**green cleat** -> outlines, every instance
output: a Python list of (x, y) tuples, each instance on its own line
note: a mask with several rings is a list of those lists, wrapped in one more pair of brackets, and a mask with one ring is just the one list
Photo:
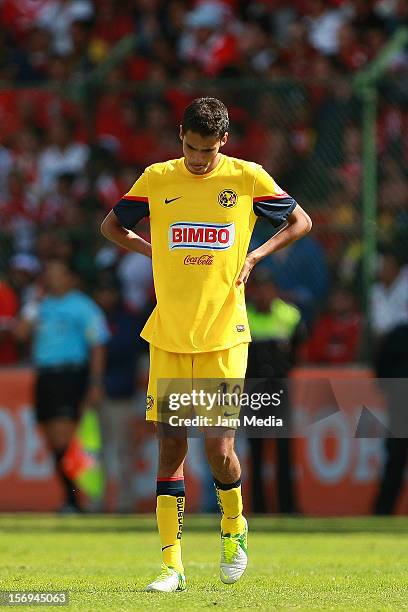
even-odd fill
[(147, 592), (174, 592), (186, 590), (186, 582), (185, 575), (176, 571), (176, 570), (163, 564), (162, 565), (162, 569), (158, 577), (147, 586), (145, 590)]
[(221, 533), (221, 551), (220, 574), (221, 581), (226, 584), (232, 584), (239, 580), (246, 569), (248, 560), (247, 553), (247, 546), (248, 526), (245, 518), (245, 528), (242, 533), (233, 535)]

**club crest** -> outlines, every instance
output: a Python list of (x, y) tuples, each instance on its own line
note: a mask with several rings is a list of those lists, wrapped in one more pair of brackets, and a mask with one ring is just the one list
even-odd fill
[(147, 395), (146, 400), (146, 411), (151, 410), (154, 404), (154, 399), (152, 395)]
[(235, 191), (234, 191), (230, 189), (224, 189), (226, 190), (221, 191), (218, 196), (218, 203), (223, 207), (228, 208), (232, 207), (236, 205), (238, 200), (238, 196)]

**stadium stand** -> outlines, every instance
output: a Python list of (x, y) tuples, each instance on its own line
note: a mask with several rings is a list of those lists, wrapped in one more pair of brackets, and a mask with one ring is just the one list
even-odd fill
[[(315, 229), (309, 247), (317, 275), (327, 276), (317, 290), (297, 285), (281, 287), (302, 308), (308, 299), (306, 318), (310, 326), (318, 325), (333, 284), (340, 280), (360, 300), (362, 145), (360, 105), (352, 86), (352, 77), (374, 59), (397, 29), (408, 22), (408, 2), (401, 0), (298, 0), (290, 2), (279, 0), (242, 1), (132, 0), (125, 3), (114, 0), (4, 0), (0, 4), (0, 264), (2, 276), (11, 286), (22, 306), (25, 300), (23, 288), (15, 281), (15, 257), (30, 257), (29, 283), (41, 285), (41, 266), (49, 256), (73, 256), (89, 292), (110, 276), (127, 277), (122, 254), (108, 246), (98, 232), (101, 219), (138, 176), (144, 166), (156, 161), (180, 156), (177, 128), (183, 107), (202, 93), (219, 94), (229, 107), (232, 121), (231, 139), (225, 150), (228, 154), (258, 161), (312, 214)], [(377, 131), (379, 160), (378, 223), (380, 243), (397, 245), (405, 264), (408, 256), (408, 242), (404, 236), (407, 222), (408, 148), (402, 136), (408, 120), (406, 107), (407, 52), (395, 56), (379, 107)], [(86, 89), (89, 76), (105, 65), (116, 45), (130, 36), (134, 38), (131, 52), (107, 71), (102, 87)], [(144, 310), (154, 294), (144, 269), (139, 270), (146, 297), (124, 295), (131, 310)], [(259, 223), (253, 240), (260, 240), (270, 229)], [(350, 342), (353, 346), (361, 331), (358, 325)], [(319, 347), (319, 354), (327, 353), (326, 347)], [(317, 347), (304, 353), (312, 356)]]

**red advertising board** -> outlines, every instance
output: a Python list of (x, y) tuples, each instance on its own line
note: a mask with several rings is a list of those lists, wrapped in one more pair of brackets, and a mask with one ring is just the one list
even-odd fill
[[(299, 368), (294, 372), (293, 401), (298, 421), (312, 421), (319, 409), (326, 409), (330, 416), (316, 421), (307, 437), (296, 439), (294, 445), (297, 476), (297, 493), (300, 507), (306, 514), (334, 516), (370, 514), (378, 488), (378, 482), (384, 457), (383, 450), (383, 439), (379, 437), (353, 437), (364, 406), (380, 422), (386, 422), (384, 400), (369, 369), (353, 368)], [(397, 506), (397, 513), (408, 514), (408, 479), (405, 477), (405, 485)], [(330, 390), (326, 385), (330, 379)], [(311, 388), (313, 397), (309, 397)], [(341, 408), (336, 412), (336, 406)]]
[[(357, 411), (356, 404), (348, 404), (347, 399), (342, 402), (342, 410), (334, 413), (327, 419), (321, 419), (313, 425), (313, 432), (306, 437), (293, 439), (295, 477), (300, 510), (305, 514), (319, 516), (369, 514), (376, 493), (382, 458), (382, 440), (378, 438), (354, 438), (350, 433), (350, 426), (360, 414), (353, 415), (351, 411)], [(28, 510), (49, 511), (55, 510), (61, 502), (59, 486), (53, 474), (53, 464), (45, 448), (41, 433), (35, 423), (31, 406), (32, 372), (27, 369), (1, 369), (0, 374), (0, 511)], [(150, 511), (154, 510), (156, 455), (156, 445), (151, 427), (138, 419), (134, 429), (134, 440), (137, 452), (132, 489), (135, 494), (135, 511)], [(315, 398), (312, 404), (304, 401), (304, 384), (314, 378), (341, 378), (341, 385), (333, 387), (338, 395), (344, 394), (344, 380), (349, 388), (356, 379), (370, 378), (370, 371), (350, 369), (330, 370), (298, 369), (294, 374), (293, 410), (297, 421), (310, 419), (311, 412), (327, 401), (327, 397)], [(199, 440), (193, 440), (191, 444), (186, 476), (190, 511), (201, 509), (206, 490), (212, 481), (206, 474), (206, 463)], [(274, 440), (269, 440), (265, 473), (270, 482), (269, 497), (270, 511), (274, 508), (273, 494), (274, 486), (273, 452)], [(406, 480), (397, 508), (399, 514), (408, 514), (408, 484)], [(380, 396), (374, 394), (370, 409), (380, 416), (384, 409)], [(238, 445), (240, 454), (245, 462), (245, 440), (240, 440)], [(247, 485), (245, 489), (246, 505), (251, 507)], [(114, 482), (109, 486), (114, 492)]]
[(44, 442), (35, 424), (31, 406), (32, 384), (33, 377), (30, 370), (2, 369), (0, 373), (0, 510), (49, 510), (57, 507), (60, 502), (60, 490), (57, 482), (53, 475), (53, 464), (45, 448)]

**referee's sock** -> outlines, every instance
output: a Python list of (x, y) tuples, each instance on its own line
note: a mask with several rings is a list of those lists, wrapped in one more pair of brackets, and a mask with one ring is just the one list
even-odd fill
[(185, 496), (184, 477), (157, 478), (157, 501), (156, 512), (157, 522), (161, 544), (163, 563), (181, 573), (184, 573), (181, 551), (181, 543), (184, 513), (185, 503)]
[(221, 512), (221, 533), (234, 535), (235, 534), (242, 533), (245, 528), (245, 521), (242, 513), (243, 511), (243, 506), (241, 488), (241, 479), (229, 484), (222, 483), (214, 478), (214, 482), (218, 504)]
[(65, 498), (64, 502), (70, 505), (78, 508), (79, 506), (76, 498), (75, 491), (76, 486), (74, 482), (67, 476), (63, 468), (62, 461), (66, 450), (54, 450), (53, 452), (55, 463), (56, 470), (60, 479), (62, 486), (63, 484)]

